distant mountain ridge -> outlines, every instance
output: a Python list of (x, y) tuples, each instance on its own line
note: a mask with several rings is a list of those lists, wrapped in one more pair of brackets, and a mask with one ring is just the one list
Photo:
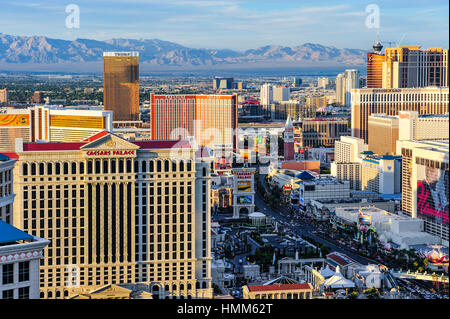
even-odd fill
[(288, 47), (277, 45), (270, 45), (248, 50), (241, 52), (225, 49), (203, 49), (189, 48), (176, 43), (155, 39), (123, 39), (119, 38), (103, 41), (87, 39), (65, 40), (48, 38), (43, 36), (14, 36), (0, 33), (0, 63), (17, 64), (29, 63), (40, 64), (73, 63), (96, 62), (101, 60), (104, 51), (139, 51), (140, 63), (147, 63), (151, 65), (184, 66), (209, 66), (243, 64), (253, 64), (276, 63), (314, 65), (323, 63), (333, 65), (351, 65), (360, 66), (365, 63), (367, 51), (358, 49), (341, 49), (311, 43), (307, 43), (293, 47)]

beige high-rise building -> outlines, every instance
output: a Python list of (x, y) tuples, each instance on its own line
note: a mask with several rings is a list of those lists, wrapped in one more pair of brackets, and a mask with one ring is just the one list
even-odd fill
[(398, 140), (399, 132), (399, 119), (395, 116), (391, 116), (383, 114), (373, 114), (368, 117), (368, 149), (374, 153), (383, 155), (387, 154), (391, 154), (391, 155), (396, 153), (396, 141)]
[(140, 141), (130, 142), (104, 131), (81, 142), (47, 143), (17, 143), (16, 152), (19, 158), (14, 170), (16, 202), (13, 217), (14, 225), (33, 235), (48, 239), (52, 242), (44, 251), (40, 286), (42, 298), (62, 298), (84, 293), (109, 284), (140, 283), (148, 285), (154, 298), (202, 297), (209, 299), (212, 295), (210, 267), (210, 237), (209, 160), (205, 158), (196, 162), (195, 151), (187, 141)]
[(301, 148), (310, 147), (330, 147), (334, 146), (334, 143), (339, 140), (341, 136), (345, 136), (349, 135), (348, 130), (348, 120), (341, 118), (315, 118), (311, 119), (304, 119), (295, 125), (294, 129), (295, 141), (296, 146)]
[(342, 73), (338, 74), (335, 81), (336, 87), (336, 102), (340, 105), (345, 105), (345, 86), (346, 84), (345, 73)]
[(348, 180), (350, 184), (350, 189), (355, 190), (362, 190), (361, 163), (362, 153), (367, 152), (368, 148), (367, 144), (361, 139), (349, 136), (342, 136), (339, 141), (335, 141), (335, 161), (331, 163), (331, 175), (335, 177), (339, 180)]
[(0, 106), (3, 105), (9, 104), (8, 103), (8, 91), (5, 87), (5, 89), (0, 89)]
[(398, 116), (399, 120), (399, 140), (410, 140), (449, 139), (449, 114), (439, 114), (421, 115), (417, 112), (411, 111), (400, 111)]
[(449, 139), (449, 118), (448, 114), (434, 115), (419, 115), (419, 113), (414, 111), (399, 111), (399, 116), (389, 116), (385, 114), (373, 114), (369, 116), (368, 125), (368, 139), (369, 150), (379, 154), (396, 154), (396, 146), (397, 140), (417, 140), (440, 139)]
[(444, 114), (448, 113), (448, 107), (449, 87), (427, 87), (425, 88), (382, 89), (356, 89), (352, 91), (351, 122), (352, 136), (364, 139), (367, 144), (368, 140), (368, 119), (371, 114), (376, 113), (383, 113), (387, 115), (398, 115), (398, 111), (416, 111), (420, 114)]

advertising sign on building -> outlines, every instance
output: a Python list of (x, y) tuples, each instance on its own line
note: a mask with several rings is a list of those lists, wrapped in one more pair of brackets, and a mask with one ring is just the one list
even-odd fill
[(241, 195), (243, 196), (238, 196), (237, 199), (237, 204), (251, 204), (252, 202), (252, 196), (250, 195)]
[(242, 192), (250, 191), (252, 190), (251, 185), (251, 181), (237, 181), (238, 192), (239, 191), (244, 191)]
[(5, 126), (12, 127), (25, 127), (30, 125), (30, 121), (29, 116), (28, 114), (0, 114), (0, 126), (7, 127)]
[(417, 216), (430, 221), (443, 225), (448, 225), (449, 195), (449, 174), (448, 170), (442, 170), (438, 168), (430, 167), (423, 165), (417, 165)]
[(358, 219), (359, 225), (371, 225), (372, 221), (371, 222), (371, 217), (370, 215), (366, 215), (361, 213), (360, 214)]

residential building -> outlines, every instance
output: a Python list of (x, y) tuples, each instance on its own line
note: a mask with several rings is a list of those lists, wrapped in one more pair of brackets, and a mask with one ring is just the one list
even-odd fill
[(268, 106), (274, 101), (273, 98), (273, 86), (270, 84), (265, 84), (261, 86), (260, 91), (260, 104), (264, 106)]
[(342, 73), (338, 74), (335, 81), (336, 85), (336, 102), (340, 105), (345, 105), (345, 96), (346, 84), (345, 73)]
[(289, 101), (290, 99), (290, 88), (287, 86), (275, 86), (272, 88), (273, 96), (273, 100), (274, 102)]
[(362, 139), (348, 136), (343, 136), (340, 140), (335, 142), (335, 161), (331, 163), (331, 175), (335, 177), (339, 180), (348, 180), (350, 184), (350, 189), (355, 190), (361, 190), (362, 186), (361, 163), (362, 153), (367, 152), (368, 146)]
[(331, 162), (331, 175), (339, 180), (343, 181), (344, 180), (349, 181), (349, 186), (351, 190), (362, 190), (362, 179), (361, 166), (360, 162), (343, 162), (345, 163)]

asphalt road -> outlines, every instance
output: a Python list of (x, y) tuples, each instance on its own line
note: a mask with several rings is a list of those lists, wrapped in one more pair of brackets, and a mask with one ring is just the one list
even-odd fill
[[(348, 256), (358, 262), (364, 265), (378, 263), (377, 261), (369, 259), (363, 256), (357, 254), (352, 251), (336, 245), (335, 244), (312, 233), (316, 229), (311, 225), (310, 227), (304, 224), (299, 226), (288, 226), (296, 235), (307, 236), (313, 239), (317, 242), (326, 245), (330, 247), (332, 251), (336, 251), (344, 254)], [(284, 216), (270, 208), (264, 201), (258, 193), (255, 193), (255, 203), (261, 211), (263, 213), (272, 217), (278, 221), (282, 221), (288, 224), (288, 225), (292, 222), (290, 218)], [(260, 173), (259, 178), (262, 184), (266, 188), (265, 181), (265, 176), (267, 176)]]

